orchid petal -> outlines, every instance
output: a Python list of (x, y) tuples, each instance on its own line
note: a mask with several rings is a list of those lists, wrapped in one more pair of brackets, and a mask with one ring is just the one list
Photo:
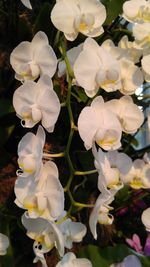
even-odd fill
[(141, 219), (143, 224), (144, 224), (145, 227), (148, 232), (150, 232), (150, 208), (148, 208), (143, 211)]
[(70, 252), (69, 252), (67, 253), (66, 253), (62, 259), (57, 263), (56, 267), (92, 267), (92, 266), (91, 262), (87, 259), (81, 259), (83, 258), (77, 259), (74, 253)]
[(20, 1), (24, 4), (23, 5), (30, 9), (32, 9), (32, 8), (31, 4), (29, 0), (22, 0)]
[(7, 249), (9, 246), (9, 240), (7, 236), (1, 233), (0, 234), (0, 256), (2, 256), (6, 254), (7, 253)]

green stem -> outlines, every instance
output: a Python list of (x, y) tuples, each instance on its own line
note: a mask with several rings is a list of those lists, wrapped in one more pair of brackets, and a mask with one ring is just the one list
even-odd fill
[(94, 206), (94, 204), (88, 204), (77, 202), (75, 201), (70, 191), (71, 190), (68, 190), (68, 194), (71, 202), (73, 206), (74, 206), (82, 208), (93, 208)]
[(72, 140), (74, 133), (75, 129), (76, 131), (76, 125), (75, 127), (74, 120), (71, 105), (71, 99), (72, 81), (73, 73), (69, 61), (67, 57), (66, 50), (64, 46), (64, 44), (63, 42), (59, 48), (62, 55), (65, 61), (66, 65), (67, 74), (68, 88), (66, 103), (67, 108), (69, 116), (70, 122), (70, 131), (68, 140), (65, 151), (65, 156), (68, 163), (69, 168), (70, 172), (70, 176), (66, 186), (64, 189), (64, 191), (68, 191), (71, 185), (72, 181), (74, 177), (74, 172), (75, 172), (70, 155), (70, 149)]
[(61, 107), (65, 107), (66, 105), (66, 103), (64, 102), (60, 104)]
[(82, 175), (95, 173), (95, 170), (85, 172), (85, 173), (78, 171), (75, 172), (75, 171), (70, 155), (70, 150), (72, 139), (73, 139), (74, 131), (77, 130), (77, 127), (75, 126), (74, 119), (71, 106), (71, 99), (72, 91), (71, 93), (72, 87), (72, 82), (73, 74), (69, 61), (67, 57), (66, 51), (63, 45), (63, 43), (60, 47), (60, 50), (65, 61), (66, 65), (67, 73), (68, 89), (66, 103), (67, 108), (69, 116), (70, 122), (70, 131), (68, 140), (65, 151), (65, 156), (69, 166), (70, 174), (67, 184), (64, 189), (64, 191), (68, 193), (72, 206), (75, 206), (81, 208), (85, 208), (83, 207), (89, 208), (93, 207), (93, 205), (76, 202), (73, 198), (73, 197), (70, 190), (71, 184), (74, 177), (74, 175)]
[(63, 152), (54, 154), (52, 153), (53, 154), (47, 153), (43, 153), (43, 158), (46, 159), (55, 158), (64, 157), (65, 155), (65, 153)]
[(58, 45), (60, 36), (60, 31), (57, 31), (57, 32), (54, 42), (54, 47)]
[(72, 181), (74, 177), (74, 175), (72, 173), (69, 177), (68, 181), (65, 187), (64, 188), (64, 192), (67, 192), (69, 189), (71, 185)]
[(66, 50), (64, 46), (64, 43), (62, 43), (60, 47), (59, 45), (59, 49), (63, 57), (66, 64), (67, 72), (67, 73), (70, 78), (74, 77), (72, 69), (69, 61), (67, 55)]
[(74, 132), (74, 129), (71, 129), (70, 132), (69, 136), (68, 141), (65, 152), (66, 158), (67, 159), (70, 170), (70, 174), (73, 175), (74, 175), (74, 171), (75, 173), (74, 169), (70, 156), (70, 148)]
[(68, 90), (67, 99), (66, 103), (69, 115), (70, 121), (70, 125), (71, 129), (75, 127), (73, 127), (74, 125), (74, 120), (72, 111), (71, 106), (71, 92), (72, 84), (72, 80), (69, 76), (68, 80), (69, 78), (68, 83)]
[(117, 29), (112, 30), (112, 32), (122, 32), (128, 35), (132, 35), (132, 31), (126, 30), (128, 29), (119, 28)]
[(80, 97), (78, 97), (75, 93), (71, 92), (72, 96), (77, 99), (78, 102), (80, 103), (82, 100), (81, 101)]
[(97, 170), (92, 170), (88, 171), (75, 171), (74, 175), (80, 176), (89, 175), (96, 173), (97, 173)]

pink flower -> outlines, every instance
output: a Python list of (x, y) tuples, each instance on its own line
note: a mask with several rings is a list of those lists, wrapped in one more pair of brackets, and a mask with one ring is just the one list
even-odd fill
[(139, 253), (143, 253), (141, 244), (139, 236), (137, 234), (133, 234), (132, 239), (128, 239), (127, 237), (126, 241), (130, 247), (133, 247), (131, 248), (135, 249), (135, 251)]
[(133, 250), (134, 248), (136, 252), (143, 254), (146, 256), (150, 256), (150, 234), (148, 234), (145, 244), (144, 249), (142, 248), (140, 239), (138, 235), (137, 234), (133, 234), (132, 239), (128, 239), (127, 237), (126, 241), (131, 248), (132, 246)]

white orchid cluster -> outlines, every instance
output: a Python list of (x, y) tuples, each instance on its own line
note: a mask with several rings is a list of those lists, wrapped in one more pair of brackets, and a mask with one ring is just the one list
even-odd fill
[[(135, 189), (144, 188), (150, 188), (150, 162), (146, 159), (138, 159), (134, 161), (124, 153), (116, 150), (121, 148), (121, 141), (122, 133), (135, 134), (144, 122), (144, 116), (142, 111), (133, 101), (131, 96), (143, 84), (144, 80), (149, 81), (150, 70), (149, 59), (149, 53), (150, 35), (148, 27), (150, 23), (150, 1), (140, 0), (131, 0), (126, 2), (123, 7), (125, 19), (133, 23), (133, 34), (136, 40), (131, 43), (125, 35), (116, 46), (109, 38), (100, 45), (92, 38), (101, 35), (104, 31), (102, 26), (106, 18), (106, 9), (98, 0), (58, 0), (51, 11), (51, 19), (54, 25), (58, 30), (63, 32), (67, 40), (74, 41), (78, 34), (82, 33), (87, 37), (84, 43), (67, 51), (66, 56), (73, 73), (73, 80), (71, 77), (71, 83), (83, 88), (86, 94), (90, 99), (90, 105), (84, 107), (79, 115), (77, 126), (79, 134), (87, 150), (92, 149), (96, 169), (98, 173), (98, 189), (100, 194), (91, 213), (89, 221), (90, 229), (95, 239), (97, 238), (96, 224), (112, 224), (114, 217), (109, 212), (114, 208), (110, 206), (117, 192), (126, 184)], [(23, 83), (15, 92), (13, 98), (13, 104), (17, 115), (21, 120), (21, 126), (31, 128), (41, 121), (41, 126), (39, 126), (36, 135), (31, 132), (27, 133), (21, 140), (18, 146), (18, 162), (19, 168), (15, 185), (16, 204), (26, 211), (22, 217), (22, 222), (27, 231), (27, 235), (34, 240), (33, 248), (36, 256), (34, 262), (41, 261), (43, 267), (47, 266), (44, 255), (55, 246), (61, 257), (63, 257), (55, 267), (83, 267), (92, 267), (90, 261), (86, 259), (79, 259), (71, 252), (64, 255), (66, 249), (71, 249), (74, 242), (81, 242), (86, 233), (86, 226), (79, 222), (72, 221), (65, 212), (64, 201), (64, 190), (59, 180), (58, 168), (52, 160), (44, 161), (43, 150), (45, 142), (45, 132), (43, 128), (49, 133), (53, 133), (61, 108), (60, 101), (53, 87), (52, 78), (56, 72), (58, 63), (58, 77), (69, 73), (66, 61), (58, 60), (44, 32), (38, 32), (31, 42), (23, 41), (11, 53), (10, 61), (15, 73), (15, 78)], [(100, 88), (108, 93), (119, 90), (119, 94), (124, 94), (118, 99), (104, 101), (103, 96), (97, 96)], [(30, 1), (22, 1), (27, 7), (31, 8)], [(141, 68), (137, 65), (142, 57)], [(70, 128), (74, 129), (73, 122)], [(71, 107), (69, 105), (68, 113)]]
[(42, 160), (43, 156), (43, 149), (45, 141), (45, 133), (43, 128), (40, 125), (36, 135), (30, 132), (23, 137), (18, 146), (18, 161), (19, 169), (17, 172), (18, 178), (16, 181), (14, 190), (16, 197), (15, 203), (21, 208), (25, 209), (26, 211), (22, 217), (22, 222), (27, 231), (27, 235), (34, 240), (33, 248), (36, 256), (34, 262), (40, 260), (43, 266), (47, 266), (43, 254), (48, 252), (54, 247), (56, 247), (61, 257), (64, 255), (64, 248), (72, 249), (72, 242), (80, 242), (86, 233), (86, 227), (81, 223), (72, 221), (71, 219), (67, 218), (64, 209), (64, 191), (60, 183), (58, 176), (59, 176), (57, 167), (55, 163), (51, 161), (47, 161), (43, 164)]
[[(33, 249), (36, 256), (34, 262), (40, 260), (43, 266), (47, 266), (44, 255), (54, 247), (56, 247), (61, 257), (64, 255), (64, 248), (72, 249), (73, 242), (81, 242), (86, 233), (86, 226), (81, 223), (72, 221), (70, 218), (67, 218), (64, 208), (64, 190), (59, 180), (59, 174), (56, 164), (50, 160), (43, 163), (43, 150), (45, 142), (45, 132), (43, 127), (49, 132), (53, 132), (60, 110), (60, 102), (53, 88), (53, 84), (51, 78), (56, 70), (57, 64), (57, 59), (54, 52), (48, 43), (47, 36), (42, 32), (38, 32), (34, 37), (32, 42), (23, 42), (17, 47), (13, 51), (10, 58), (11, 63), (16, 73), (15, 77), (23, 83), (15, 92), (13, 98), (13, 104), (18, 117), (21, 118), (21, 126), (31, 128), (41, 121), (42, 126), (39, 126), (36, 135), (31, 132), (27, 133), (20, 141), (18, 147), (18, 162), (19, 168), (17, 172), (17, 178), (14, 189), (16, 197), (15, 203), (21, 208), (27, 210), (22, 217), (22, 222), (27, 231), (27, 235), (34, 240)], [(76, 259), (74, 254), (71, 253), (64, 256), (70, 263), (74, 262), (75, 266), (80, 266), (80, 263), (86, 264), (87, 267), (92, 265), (88, 260)], [(37, 82), (33, 81), (40, 76)], [(61, 266), (61, 261), (57, 266)]]

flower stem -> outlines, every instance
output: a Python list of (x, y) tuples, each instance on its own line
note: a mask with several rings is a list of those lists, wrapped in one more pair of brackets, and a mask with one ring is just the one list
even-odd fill
[(62, 104), (61, 102), (61, 107), (65, 107), (66, 105), (66, 103), (64, 101)]
[(46, 159), (55, 158), (64, 157), (65, 156), (65, 152), (62, 152), (54, 154), (52, 153), (53, 154), (47, 153), (43, 153), (43, 158)]
[(66, 65), (67, 76), (68, 86), (67, 97), (66, 102), (66, 106), (68, 111), (70, 122), (70, 131), (68, 140), (65, 151), (65, 156), (68, 163), (69, 168), (70, 172), (70, 176), (66, 186), (65, 186), (64, 190), (65, 192), (68, 191), (71, 185), (74, 175), (75, 170), (74, 169), (70, 155), (70, 149), (72, 140), (74, 133), (74, 132), (77, 128), (74, 123), (74, 120), (71, 105), (71, 97), (72, 83), (73, 73), (72, 69), (70, 65), (70, 63), (67, 57), (66, 50), (64, 44), (63, 42), (59, 48), (62, 55), (65, 61)]
[(96, 173), (97, 173), (97, 172), (96, 168), (95, 170), (83, 171), (75, 171), (74, 175), (80, 176), (89, 175)]
[(94, 204), (88, 204), (77, 202), (75, 201), (70, 191), (71, 190), (68, 190), (68, 194), (72, 204), (74, 206), (82, 208), (93, 208), (94, 206)]

